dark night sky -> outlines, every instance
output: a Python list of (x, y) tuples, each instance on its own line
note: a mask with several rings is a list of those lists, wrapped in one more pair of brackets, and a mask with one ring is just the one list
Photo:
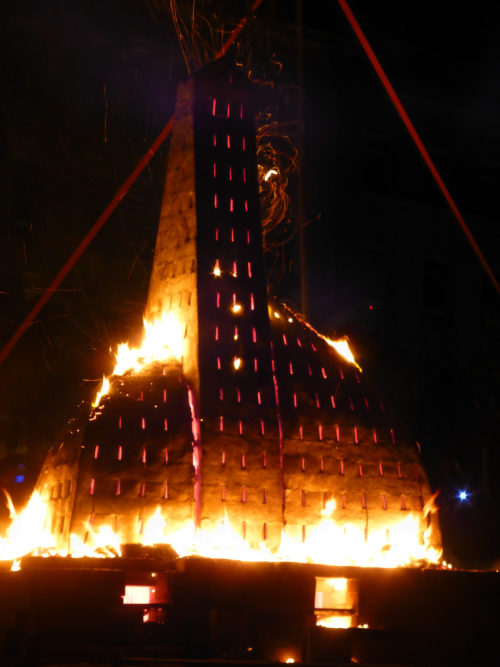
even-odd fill
[[(309, 318), (325, 332), (349, 333), (362, 364), (384, 391), (421, 445), (433, 486), (442, 488), (443, 522), (450, 536), (450, 553), (465, 562), (491, 562), (498, 553), (498, 456), (500, 364), (500, 303), (416, 151), (336, 2), (328, 14), (325, 3), (304, 3), (304, 179), (306, 196)], [(176, 84), (186, 73), (170, 20), (145, 0), (118, 2), (36, 0), (1, 5), (0, 19), (3, 56), (1, 150), (0, 343), (6, 341), (172, 114)], [(5, 484), (13, 465), (26, 464), (28, 482), (36, 476), (40, 462), (76, 402), (93, 388), (93, 383), (109, 366), (108, 348), (139, 332), (151, 264), (167, 151), (164, 147), (0, 370), (0, 466)], [(497, 222), (500, 158), (500, 49), (497, 36), (499, 11), (496, 1), (462, 6), (447, 3), (351, 0), (351, 6), (463, 214), (498, 277), (500, 262)], [(265, 1), (241, 40), (240, 58), (249, 58), (258, 77), (273, 77), (277, 84), (263, 96), (276, 120), (296, 120), (296, 49), (293, 3)], [(273, 289), (279, 294), (298, 302), (297, 249), (294, 241), (286, 251), (285, 274)], [(468, 487), (474, 494), (469, 508), (458, 507), (454, 495), (459, 487)], [(233, 22), (243, 15), (245, 3), (230, 3)], [(477, 544), (476, 551), (464, 547), (464, 542)], [(278, 77), (274, 60), (284, 65)]]

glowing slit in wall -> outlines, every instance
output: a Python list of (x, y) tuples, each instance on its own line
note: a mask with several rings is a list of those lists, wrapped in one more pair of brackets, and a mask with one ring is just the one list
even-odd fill
[(246, 460), (245, 455), (243, 452), (241, 459), (241, 465), (242, 469), (245, 469), (246, 467)]
[(221, 360), (219, 356), (217, 358), (217, 369), (220, 370), (221, 370)]
[[(244, 486), (242, 486), (242, 491), (241, 500), (244, 504), (246, 501), (246, 487)], [(245, 526), (244, 522), (243, 523)]]
[(397, 464), (397, 473), (398, 479), (402, 479), (401, 467), (401, 463), (399, 461)]
[(319, 440), (323, 440), (323, 427), (320, 423), (318, 426), (318, 436)]
[(230, 198), (229, 205), (229, 210), (230, 212), (234, 212), (234, 202), (233, 198)]
[(331, 404), (333, 406), (331, 407), (335, 409), (336, 408), (335, 399), (333, 395), (331, 395), (330, 398)]
[(320, 402), (319, 397), (317, 392), (315, 392), (315, 400), (316, 406), (319, 410), (320, 406)]
[(364, 403), (367, 410), (368, 412), (370, 409), (369, 403), (367, 397), (364, 397)]
[(265, 452), (263, 452), (263, 468), (267, 468), (267, 453)]
[(226, 452), (224, 451), (222, 451), (221, 462), (222, 467), (225, 467), (226, 463)]
[(164, 418), (164, 431), (167, 431), (168, 429), (168, 422), (167, 418)]
[(392, 442), (394, 445), (396, 444), (394, 431), (391, 427), (390, 432), (390, 434)]
[(224, 485), (222, 485), (221, 490), (221, 500), (224, 502), (226, 499), (226, 486)]
[(239, 331), (237, 326), (235, 326), (234, 329), (233, 336), (233, 340), (238, 340), (239, 336)]
[(219, 240), (219, 229), (217, 226), (215, 229), (215, 241), (218, 242)]
[(401, 510), (405, 510), (407, 509), (405, 499), (405, 498), (402, 494), (401, 499)]
[(302, 490), (301, 493), (301, 505), (304, 506), (306, 505), (306, 497), (305, 490)]
[(231, 242), (234, 243), (235, 239), (234, 228), (231, 228), (230, 234)]
[(297, 405), (297, 394), (295, 393), (293, 393), (293, 405), (296, 409)]
[(244, 105), (240, 104), (240, 119), (243, 119), (243, 106)]
[(164, 499), (168, 499), (169, 497), (168, 486), (168, 482), (165, 482), (164, 487), (164, 491), (163, 495)]
[(217, 325), (215, 328), (215, 340), (218, 341), (219, 339), (219, 328)]
[(146, 449), (147, 448), (143, 447), (141, 455), (141, 461), (144, 465), (147, 461), (147, 454)]
[(297, 343), (298, 347), (302, 347), (302, 345), (301, 341), (299, 337), (297, 337)]
[(255, 309), (255, 304), (254, 295), (252, 292), (250, 295), (250, 308), (253, 312)]
[(355, 444), (359, 444), (358, 431), (357, 427), (354, 427), (354, 438)]
[(123, 417), (119, 416), (118, 421), (118, 428), (121, 429), (122, 427), (122, 418)]
[(165, 452), (165, 456), (164, 461), (165, 465), (168, 465), (169, 461), (168, 450), (166, 447)]
[(212, 116), (215, 116), (216, 114), (216, 105), (217, 103), (215, 97), (212, 102)]
[(146, 489), (146, 483), (147, 482), (143, 481), (141, 482), (140, 495), (142, 497), (146, 496), (145, 495)]
[(366, 504), (366, 494), (364, 493), (362, 493), (362, 508), (365, 509), (366, 509), (367, 505)]
[(378, 441), (376, 429), (374, 427), (373, 430), (373, 440), (376, 445)]
[(254, 359), (254, 372), (257, 373), (258, 371), (258, 361), (256, 357)]
[(219, 431), (221, 431), (221, 433), (224, 429), (223, 416), (220, 416), (219, 419)]
[(166, 403), (167, 401), (167, 390), (165, 389), (163, 389), (163, 402)]
[(260, 432), (262, 436), (265, 435), (265, 425), (263, 420), (261, 418), (260, 423)]
[(250, 260), (247, 264), (248, 276), (250, 278), (252, 278), (252, 270), (251, 263)]
[(144, 430), (146, 429), (146, 422), (145, 417), (142, 417), (141, 420), (141, 429)]
[(213, 162), (213, 166), (212, 173), (214, 178), (218, 177), (217, 176), (217, 171), (216, 162)]
[(386, 498), (385, 494), (382, 494), (382, 506), (384, 510), (387, 510), (387, 505)]
[(236, 392), (237, 398), (237, 402), (241, 402), (241, 395), (239, 387), (238, 386)]
[(214, 195), (213, 205), (214, 203), (214, 208), (217, 209), (218, 207), (218, 197), (216, 193)]
[(320, 458), (320, 472), (323, 473), (324, 471), (324, 460), (322, 455)]
[(123, 457), (123, 449), (122, 445), (119, 445), (117, 451), (117, 460), (121, 461)]
[(226, 146), (229, 150), (231, 147), (231, 139), (229, 134), (227, 134), (226, 141)]
[(307, 365), (309, 375), (311, 376), (313, 375), (312, 370), (310, 365), (308, 363), (308, 367)]
[(94, 452), (94, 459), (97, 459), (99, 455), (99, 445), (95, 445)]
[(90, 495), (94, 495), (95, 487), (95, 479), (93, 478), (91, 478), (89, 488), (89, 493)]
[(303, 426), (301, 425), (299, 425), (299, 436), (300, 440), (303, 440)]
[(323, 366), (321, 369), (322, 376), (326, 379), (327, 377), (326, 371)]
[(245, 151), (246, 149), (246, 139), (243, 135), (242, 140), (242, 150)]
[(335, 430), (336, 438), (337, 442), (340, 442), (340, 426), (338, 425), (335, 426)]
[(215, 133), (213, 133), (212, 142), (213, 146), (216, 147), (217, 145), (217, 137)]
[[(267, 491), (265, 487), (263, 490), (263, 504), (266, 504), (267, 502)], [(265, 523), (264, 526), (266, 525)]]
[(226, 117), (229, 118), (230, 118), (230, 104), (228, 103), (226, 107)]
[(257, 336), (255, 327), (252, 327), (252, 340), (254, 343), (257, 342)]
[(245, 212), (248, 212), (248, 202), (246, 199), (244, 202), (244, 208)]
[(363, 469), (361, 464), (358, 464), (358, 472), (360, 477), (364, 476), (363, 475)]
[(240, 419), (238, 423), (239, 427), (239, 434), (242, 435), (243, 435), (243, 423)]
[(216, 307), (219, 308), (220, 308), (220, 292), (217, 292), (216, 295)]
[(301, 469), (304, 473), (305, 469), (305, 458), (303, 457), (301, 457)]
[(349, 406), (351, 411), (354, 411), (354, 406), (353, 401), (351, 397), (348, 397)]
[(257, 401), (260, 406), (262, 404), (262, 400), (261, 393), (260, 391), (257, 391)]
[(232, 274), (235, 279), (237, 276), (237, 264), (235, 260), (233, 263), (233, 269)]
[(292, 375), (294, 374), (293, 366), (292, 362), (289, 362), (289, 374)]
[(284, 345), (288, 345), (287, 338), (285, 333), (283, 333), (282, 336)]
[(247, 244), (250, 244), (250, 231), (251, 230), (247, 229), (246, 236), (246, 240)]
[(117, 481), (116, 479), (115, 495), (120, 495), (121, 493), (121, 481), (119, 478)]

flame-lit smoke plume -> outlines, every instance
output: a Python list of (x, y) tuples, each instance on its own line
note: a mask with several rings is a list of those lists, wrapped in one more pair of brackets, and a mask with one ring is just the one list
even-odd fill
[(288, 217), (290, 199), (287, 190), (291, 174), (297, 169), (298, 159), (297, 150), (289, 136), (284, 133), (284, 129), (278, 122), (265, 122), (257, 129), (257, 150), (258, 180), (260, 197), (261, 219), (263, 234), (264, 249), (268, 250), (279, 247), (288, 241), (294, 233), (295, 229)]

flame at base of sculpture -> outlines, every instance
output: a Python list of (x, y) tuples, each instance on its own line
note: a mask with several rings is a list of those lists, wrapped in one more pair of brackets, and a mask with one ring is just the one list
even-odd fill
[[(171, 532), (159, 506), (144, 524), (141, 536), (137, 530), (133, 543), (146, 546), (170, 545), (179, 557), (194, 556), (255, 562), (291, 562), (346, 566), (384, 567), (440, 565), (442, 553), (431, 546), (430, 528), (422, 529), (422, 521), (417, 515), (409, 514), (389, 527), (375, 528), (367, 532), (351, 524), (337, 522), (334, 517), (335, 505), (331, 501), (324, 512), (324, 516), (318, 524), (308, 527), (308, 534), (303, 541), (295, 539), (283, 528), (279, 548), (273, 551), (263, 541), (259, 544), (251, 544), (235, 530), (226, 512), (211, 531), (196, 528), (191, 521), (179, 530)], [(47, 505), (36, 491), (24, 510), (17, 515), (9, 498), (12, 515), (12, 522), (5, 536), (0, 539), (0, 560), (13, 561), (17, 570), (19, 559), (26, 555), (110, 558), (121, 556), (123, 543), (120, 534), (107, 524), (94, 528), (84, 524), (81, 533), (70, 534), (68, 549), (56, 549), (56, 538), (46, 529), (47, 517)]]

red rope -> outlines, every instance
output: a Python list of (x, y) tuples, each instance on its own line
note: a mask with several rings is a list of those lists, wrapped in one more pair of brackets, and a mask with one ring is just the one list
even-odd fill
[(496, 290), (500, 295), (500, 285), (493, 273), (448, 190), (403, 106), (372, 49), (367, 39), (350, 9), (346, 0), (338, 0), (339, 4), (381, 81), (414, 142), (421, 154), (437, 184), (466, 236), (475, 253)]
[[(0, 364), (4, 361), (36, 317), (58, 288), (81, 256), (106, 222), (125, 195), (160, 147), (172, 130), (174, 119), (173, 115), (157, 138), (122, 185), (116, 194), (64, 265), (32, 309), (0, 352)], [(244, 17), (231, 34), (215, 57), (216, 60), (224, 56), (236, 39), (246, 24), (248, 19)], [(263, 0), (255, 0), (252, 6), (253, 13)]]

